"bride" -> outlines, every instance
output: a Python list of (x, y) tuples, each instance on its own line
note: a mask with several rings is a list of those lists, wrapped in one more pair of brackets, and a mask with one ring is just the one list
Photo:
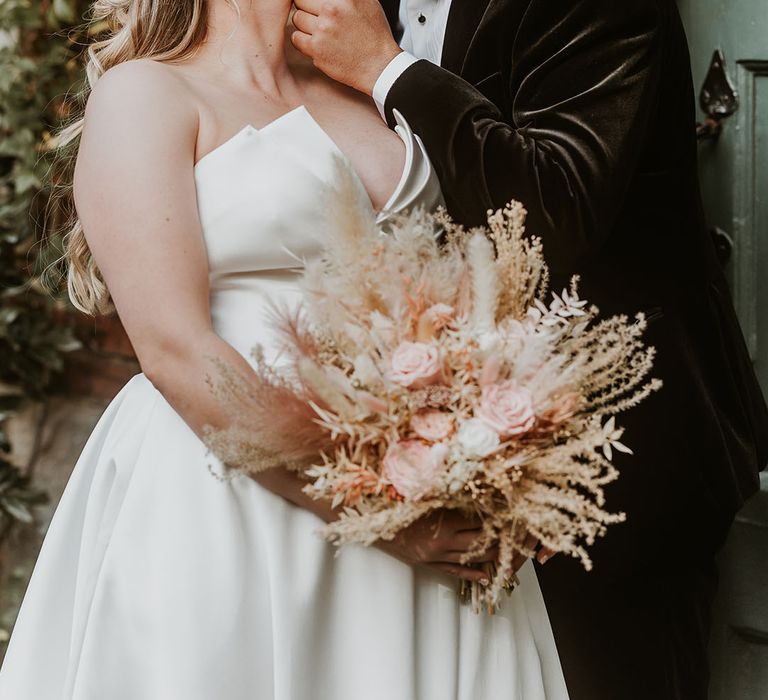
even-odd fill
[(73, 187), (78, 220), (68, 237), (69, 288), (74, 303), (85, 312), (98, 313), (112, 301), (133, 343), (143, 371), (128, 382), (103, 415), (82, 453), (53, 519), (23, 603), (0, 676), (0, 698), (16, 700), (561, 700), (567, 696), (548, 619), (530, 561), (519, 572), (521, 583), (497, 616), (477, 616), (457, 601), (456, 578), (481, 580), (483, 573), (459, 562), (476, 537), (478, 524), (452, 513), (418, 522), (394, 541), (377, 548), (346, 547), (338, 554), (314, 533), (320, 523), (335, 516), (329, 505), (306, 498), (296, 477), (283, 468), (249, 478), (219, 479), (199, 435), (205, 425), (223, 426), (226, 419), (206, 383), (212, 356), (250, 372), (249, 349), (257, 341), (275, 349), (265, 309), (268, 300), (293, 301), (298, 297), (297, 261), (319, 253), (324, 207), (338, 159), (352, 171), (384, 223), (389, 212), (439, 203), (439, 187), (421, 143), (402, 120), (396, 134), (385, 127), (371, 101), (329, 81), (296, 54), (285, 37), (291, 0), (96, 0), (93, 21), (108, 27), (108, 36), (91, 47), (88, 73), (92, 88), (84, 119), (63, 135), (80, 140)]

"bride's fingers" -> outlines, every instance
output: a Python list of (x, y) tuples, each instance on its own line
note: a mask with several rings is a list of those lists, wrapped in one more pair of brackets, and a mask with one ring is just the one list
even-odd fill
[(521, 549), (526, 551), (519, 551), (514, 558), (512, 564), (512, 574), (516, 573), (525, 563), (529, 557), (527, 553), (535, 550), (539, 540), (534, 536), (528, 535), (524, 541)]
[[(489, 563), (498, 561), (499, 551), (497, 547), (493, 547), (483, 553), (469, 559), (467, 563)], [(466, 551), (463, 553), (466, 554)]]
[(456, 533), (446, 539), (448, 551), (465, 553), (475, 548), (482, 535), (482, 530), (465, 530)]
[(513, 559), (511, 567), (511, 573), (512, 575), (516, 574), (523, 565), (524, 565), (528, 558), (525, 555), (518, 553)]
[(488, 574), (486, 572), (467, 566), (446, 562), (440, 562), (427, 565), (431, 568), (458, 578), (479, 583), (486, 586), (489, 582)]
[(515, 575), (528, 559), (529, 557), (527, 552), (534, 551), (537, 543), (536, 538), (530, 535), (526, 535), (521, 533), (518, 540), (519, 543), (516, 549), (507, 575)]
[(490, 552), (481, 554), (468, 560), (464, 560), (468, 551), (466, 550), (445, 551), (440, 553), (434, 557), (434, 561), (441, 563), (446, 563), (466, 565), (480, 563), (488, 563), (497, 561), (498, 553), (494, 554)]
[(545, 564), (555, 553), (554, 551), (546, 547), (542, 547), (539, 551), (537, 555), (537, 559), (540, 564)]
[(526, 538), (524, 545), (525, 550), (531, 552), (535, 552), (539, 542), (537, 538), (533, 535), (529, 534)]
[(482, 524), (478, 517), (466, 515), (457, 510), (450, 510), (439, 513), (438, 525), (446, 532), (450, 532), (459, 533), (467, 531), (472, 532), (478, 532), (482, 529)]

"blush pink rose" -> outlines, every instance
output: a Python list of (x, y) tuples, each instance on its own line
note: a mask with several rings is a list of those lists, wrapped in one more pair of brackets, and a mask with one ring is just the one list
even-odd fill
[(475, 414), (492, 427), (504, 438), (514, 437), (525, 433), (532, 428), (536, 420), (532, 396), (528, 390), (511, 380), (507, 380), (482, 387), (481, 406)]
[(443, 443), (430, 445), (420, 440), (413, 439), (399, 441), (390, 445), (383, 459), (383, 474), (401, 495), (409, 499), (418, 499), (430, 491), (444, 470), (449, 448)]
[(442, 373), (442, 364), (438, 349), (434, 344), (426, 343), (403, 341), (398, 346), (393, 354), (388, 375), (390, 380), (402, 386), (418, 388), (433, 384), (439, 379)]
[(438, 442), (446, 439), (452, 434), (454, 427), (454, 419), (451, 414), (435, 409), (425, 409), (419, 411), (412, 416), (410, 422), (410, 427), (419, 437), (431, 442)]

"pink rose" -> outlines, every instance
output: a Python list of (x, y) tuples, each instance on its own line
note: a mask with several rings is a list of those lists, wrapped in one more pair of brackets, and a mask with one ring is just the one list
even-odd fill
[(449, 448), (443, 442), (430, 445), (420, 440), (413, 439), (400, 441), (390, 445), (383, 459), (383, 474), (391, 483), (400, 494), (409, 499), (417, 499), (429, 492), (434, 486), (444, 470)]
[(442, 364), (438, 349), (434, 344), (426, 343), (403, 341), (398, 346), (392, 356), (390, 369), (388, 375), (390, 380), (405, 387), (422, 387), (436, 382), (442, 373)]
[(417, 435), (425, 440), (432, 442), (438, 442), (447, 438), (452, 434), (454, 426), (454, 419), (451, 414), (435, 409), (423, 409), (412, 415), (410, 422), (410, 427)]
[(492, 427), (504, 438), (512, 437), (526, 433), (533, 427), (536, 418), (534, 411), (532, 395), (527, 389), (510, 380), (482, 387), (481, 407), (476, 411), (476, 415)]

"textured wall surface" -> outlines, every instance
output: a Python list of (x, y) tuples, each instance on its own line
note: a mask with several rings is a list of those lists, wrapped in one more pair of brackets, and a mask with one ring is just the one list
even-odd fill
[[(0, 549), (0, 658), (4, 652), (9, 634), (46, 530), (72, 469), (87, 438), (107, 403), (104, 398), (81, 397), (60, 397), (51, 400), (47, 407), (40, 405), (29, 405), (27, 409), (14, 418), (10, 428), (17, 451), (14, 456), (18, 464), (28, 464), (32, 457), (35, 483), (49, 493), (49, 505), (37, 508), (38, 522), (35, 526), (16, 526), (9, 532)], [(38, 427), (44, 417), (44, 425), (38, 434)]]

